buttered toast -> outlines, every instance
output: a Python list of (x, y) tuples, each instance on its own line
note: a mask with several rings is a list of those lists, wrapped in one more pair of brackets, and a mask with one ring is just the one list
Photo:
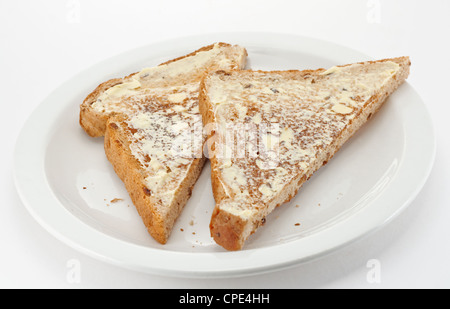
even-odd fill
[(241, 46), (218, 43), (200, 49), (192, 53), (151, 68), (146, 68), (125, 78), (109, 80), (96, 88), (85, 100), (81, 106), (80, 115), (80, 124), (89, 135), (94, 137), (105, 136), (104, 142), (106, 155), (117, 174), (122, 180), (148, 231), (159, 243), (166, 244), (174, 224), (191, 194), (193, 187), (199, 176), (205, 161), (202, 150), (205, 137), (202, 130), (202, 121), (198, 105), (199, 86), (202, 77), (207, 71), (220, 69), (229, 70), (240, 70), (245, 66), (247, 53)]
[(93, 92), (88, 95), (80, 107), (80, 125), (91, 137), (99, 137), (105, 135), (106, 125), (109, 118), (117, 114), (127, 114), (137, 110), (146, 103), (142, 98), (147, 92), (156, 93), (163, 91), (167, 87), (185, 86), (185, 85), (199, 82), (201, 78), (206, 71), (218, 69), (239, 69), (245, 66), (247, 54), (245, 49), (237, 45), (233, 46), (226, 43), (216, 43), (199, 49), (189, 54), (163, 63), (156, 67), (145, 68), (139, 72), (131, 74), (123, 78), (117, 78), (109, 80), (99, 85)]
[(200, 96), (200, 110), (204, 124), (208, 129), (208, 146), (211, 163), (213, 192), (216, 203), (210, 223), (210, 232), (216, 243), (228, 250), (241, 250), (245, 242), (265, 221), (266, 216), (279, 206), (293, 198), (306, 180), (323, 165), (327, 163), (348, 139), (379, 110), (389, 95), (397, 89), (409, 75), (410, 61), (408, 57), (402, 57), (338, 66), (327, 69), (296, 71), (218, 71), (208, 74), (201, 83)]

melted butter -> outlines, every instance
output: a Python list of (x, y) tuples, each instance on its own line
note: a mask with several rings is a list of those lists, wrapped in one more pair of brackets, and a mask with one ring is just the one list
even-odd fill
[(252, 118), (253, 123), (257, 124), (257, 125), (261, 124), (262, 118), (260, 113), (256, 113), (258, 114), (255, 114)]
[(330, 109), (334, 112), (341, 114), (349, 114), (353, 112), (353, 109), (348, 107), (345, 105), (341, 103), (337, 103), (339, 104), (332, 105), (334, 106)]
[(168, 96), (168, 100), (174, 103), (181, 103), (187, 98), (187, 94), (182, 92), (180, 93), (175, 93)]
[(129, 95), (136, 93), (141, 86), (141, 84), (138, 80), (132, 79), (131, 81), (117, 85), (106, 90), (102, 96), (100, 96), (100, 100), (104, 100), (107, 98), (116, 98)]
[(342, 69), (341, 68), (337, 66), (333, 66), (335, 67), (332, 67), (325, 71), (319, 74), (322, 75), (330, 75), (334, 73), (338, 72)]
[(291, 128), (285, 127), (282, 132), (281, 136), (280, 137), (281, 141), (288, 142), (290, 143), (293, 140), (294, 136), (294, 132)]

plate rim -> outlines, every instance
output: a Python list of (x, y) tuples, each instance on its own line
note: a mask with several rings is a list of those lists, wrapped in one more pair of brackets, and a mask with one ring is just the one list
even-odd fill
[[(18, 136), (14, 150), (13, 175), (16, 188), (23, 204), (36, 221), (53, 236), (75, 249), (100, 260), (133, 270), (164, 276), (192, 278), (220, 278), (239, 277), (265, 273), (289, 268), (327, 254), (351, 243), (381, 228), (393, 220), (414, 200), (424, 186), (433, 167), (436, 154), (436, 138), (433, 121), (425, 103), (413, 87), (406, 82), (405, 87), (421, 100), (425, 122), (429, 126), (427, 138), (431, 147), (426, 148), (427, 165), (422, 166), (422, 180), (415, 183), (413, 192), (396, 207), (396, 211), (390, 214), (377, 224), (354, 235), (348, 235), (337, 244), (330, 244), (327, 250), (320, 250), (312, 245), (316, 239), (327, 242), (322, 231), (307, 237), (302, 242), (310, 245), (309, 252), (299, 252), (295, 246), (300, 240), (291, 241), (284, 244), (235, 252), (178, 252), (140, 246), (109, 236), (91, 227), (72, 215), (63, 207), (52, 209), (60, 218), (71, 221), (67, 227), (53, 218), (55, 214), (32, 200), (41, 197), (40, 202), (46, 202), (52, 205), (61, 204), (52, 192), (45, 192), (46, 196), (39, 196), (39, 190), (51, 189), (45, 170), (45, 149), (47, 145), (48, 134), (41, 139), (30, 140), (31, 133), (45, 113), (53, 100), (64, 89), (93, 70), (112, 61), (143, 50), (150, 50), (154, 47), (171, 45), (180, 47), (197, 46), (199, 42), (207, 43), (222, 40), (237, 44), (251, 37), (255, 41), (263, 39), (268, 42), (289, 40), (312, 44), (316, 46), (333, 46), (338, 53), (348, 53), (371, 61), (371, 57), (360, 52), (336, 43), (300, 35), (264, 32), (226, 32), (194, 35), (170, 39), (142, 46), (108, 58), (80, 72), (57, 87), (39, 104), (27, 119)], [(42, 158), (41, 166), (35, 166), (34, 174), (42, 181), (35, 187), (29, 187), (34, 181), (22, 168), (36, 162), (38, 158)], [(271, 253), (274, 249), (287, 254), (287, 258), (269, 262), (261, 258)], [(199, 268), (192, 264), (190, 269), (183, 267), (177, 267), (177, 263), (171, 263), (181, 258), (203, 266)], [(88, 239), (75, 235), (81, 231), (92, 236)], [(105, 243), (100, 249), (95, 247), (95, 242), (100, 240)], [(33, 160), (25, 150), (34, 147)], [(124, 250), (109, 250), (106, 246), (119, 246)], [(127, 255), (127, 249), (143, 255), (135, 256)], [(51, 123), (39, 126), (51, 131)], [(60, 104), (59, 109), (67, 108), (67, 104)], [(213, 268), (219, 262), (222, 268)], [(341, 232), (349, 233), (345, 228)], [(339, 222), (339, 227), (344, 222)]]

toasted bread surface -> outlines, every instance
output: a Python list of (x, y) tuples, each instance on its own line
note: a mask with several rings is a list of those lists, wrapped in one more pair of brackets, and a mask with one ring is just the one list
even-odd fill
[(217, 243), (228, 250), (241, 250), (250, 235), (265, 222), (265, 217), (277, 207), (293, 198), (303, 184), (315, 171), (328, 162), (349, 138), (369, 119), (378, 111), (389, 95), (403, 83), (409, 74), (410, 61), (408, 57), (402, 57), (334, 67), (329, 69), (298, 71), (220, 71), (209, 74), (202, 81), (200, 95), (200, 108), (204, 124), (212, 127), (208, 136), (212, 174), (213, 191), (216, 202), (210, 225), (211, 234)]

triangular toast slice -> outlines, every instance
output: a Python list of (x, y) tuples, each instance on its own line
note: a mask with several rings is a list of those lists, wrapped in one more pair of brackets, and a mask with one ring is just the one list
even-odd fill
[(105, 136), (105, 152), (114, 169), (123, 182), (146, 227), (155, 240), (162, 244), (166, 243), (171, 233), (174, 224), (190, 196), (194, 185), (200, 174), (205, 161), (202, 150), (205, 136), (202, 132), (202, 122), (198, 105), (199, 87), (202, 76), (211, 70), (223, 69), (230, 70), (242, 69), (245, 65), (247, 53), (243, 47), (222, 43), (218, 43), (200, 49), (195, 52), (152, 68), (148, 68), (124, 78), (109, 81), (101, 85), (88, 96), (81, 107), (80, 120), (81, 125), (90, 136)]
[(208, 130), (208, 144), (211, 162), (213, 191), (216, 202), (210, 225), (211, 235), (218, 244), (229, 250), (241, 250), (247, 238), (265, 222), (265, 217), (277, 207), (293, 198), (301, 186), (317, 170), (331, 159), (336, 152), (360, 127), (378, 111), (388, 96), (402, 84), (409, 74), (410, 61), (408, 57), (404, 57), (332, 67), (327, 70), (323, 69), (300, 71), (220, 71), (209, 74), (202, 82), (200, 93), (200, 108), (205, 126)]

